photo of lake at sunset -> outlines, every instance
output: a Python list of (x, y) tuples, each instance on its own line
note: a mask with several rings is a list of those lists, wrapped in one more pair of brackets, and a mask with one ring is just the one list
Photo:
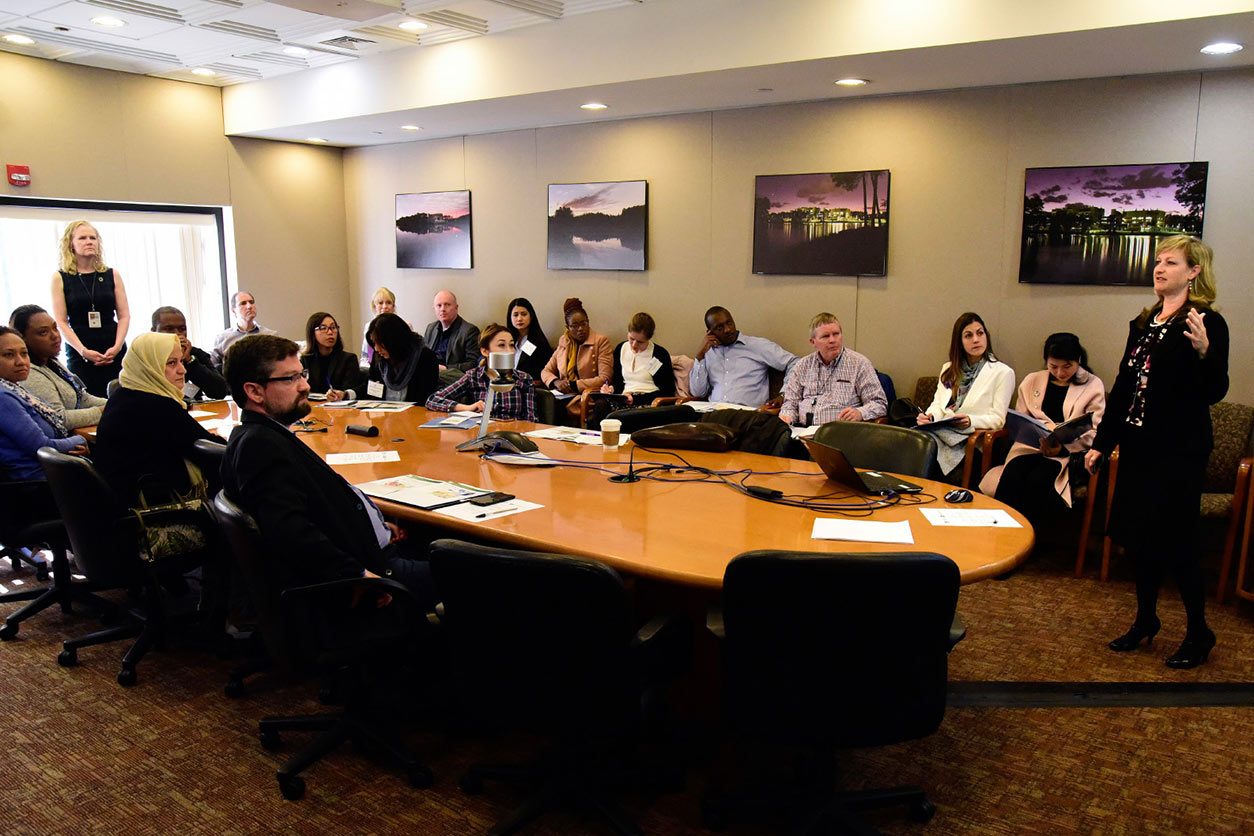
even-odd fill
[(1026, 170), (1019, 278), (1020, 283), (1151, 286), (1155, 249), (1160, 239), (1181, 233), (1201, 237), (1208, 175), (1207, 161), (1127, 165), (1037, 168)]
[(888, 234), (889, 170), (781, 175), (760, 175), (755, 178), (754, 228), (752, 271), (759, 274), (877, 276), (886, 275)]
[(647, 215), (647, 180), (569, 184), (551, 184), (548, 188), (548, 252), (547, 264), (549, 269), (585, 269), (641, 271), (646, 269)]
[(433, 268), (470, 269), (473, 265), (472, 254), (470, 190), (403, 194), (395, 195), (397, 268)]

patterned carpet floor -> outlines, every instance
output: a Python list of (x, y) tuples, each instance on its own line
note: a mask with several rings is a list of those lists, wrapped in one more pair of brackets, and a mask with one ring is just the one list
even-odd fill
[[(455, 780), (467, 763), (525, 755), (531, 741), (470, 739), (420, 724), (407, 741), (438, 777), (432, 789), (411, 790), (398, 772), (344, 749), (308, 770), (309, 791), (301, 802), (284, 801), (278, 793), (273, 772), (292, 747), (270, 753), (259, 747), (255, 722), (263, 715), (321, 711), (309, 682), (257, 689), (239, 701), (225, 698), (221, 688), (234, 661), (179, 648), (151, 654), (139, 667), (139, 685), (125, 690), (114, 682), (123, 644), (83, 649), (78, 667), (63, 669), (54, 662), (61, 639), (97, 628), (88, 616), (46, 612), (23, 624), (18, 639), (0, 645), (0, 752), (0, 832), (11, 834), (465, 834), (483, 833), (521, 797), (498, 785), (475, 797), (462, 794)], [(842, 788), (917, 783), (925, 787), (939, 811), (928, 825), (913, 824), (898, 810), (871, 819), (888, 836), (911, 834), (1254, 834), (1254, 706), (1018, 707), (992, 704), (950, 706), (940, 732), (924, 740), (847, 754), (843, 761)], [(969, 635), (951, 654), (951, 682), (1159, 683), (1177, 686), (1184, 702), (1195, 685), (1254, 681), (1254, 606), (1212, 606), (1210, 619), (1220, 641), (1209, 664), (1193, 671), (1173, 671), (1161, 664), (1183, 635), (1183, 615), (1173, 589), (1163, 590), (1163, 630), (1152, 648), (1119, 656), (1104, 646), (1130, 624), (1134, 597), (1127, 567), (1117, 563), (1112, 581), (1070, 577), (1070, 556), (1061, 551), (1034, 560), (1008, 579), (964, 587), (959, 601)], [(726, 753), (706, 736), (687, 740), (688, 784), (684, 792), (653, 796), (626, 794), (623, 803), (648, 834), (700, 834), (700, 795), (727, 768)], [(571, 814), (554, 814), (524, 831), (534, 835), (608, 833), (608, 828)], [(727, 833), (753, 835), (787, 832), (779, 821), (733, 822)], [(34, 578), (10, 573), (0, 566), (0, 585)]]

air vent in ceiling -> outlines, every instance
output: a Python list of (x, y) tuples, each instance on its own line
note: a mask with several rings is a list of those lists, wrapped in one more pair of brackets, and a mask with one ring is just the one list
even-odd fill
[(563, 3), (558, 0), (493, 0), (495, 3), (553, 19), (560, 19), (563, 15)]
[(208, 23), (197, 24), (198, 27), (230, 35), (245, 37), (277, 43), (282, 42), (276, 30), (249, 24), (245, 24), (225, 19)]
[(361, 47), (365, 45), (374, 45), (376, 41), (350, 36), (342, 36), (320, 42), (325, 46), (334, 47), (332, 48), (354, 51), (360, 51)]
[(135, 0), (85, 0), (91, 5), (120, 12), (177, 23), (186, 23), (185, 19), (177, 9)]
[(412, 15), (425, 21), (455, 28), (485, 36), (488, 32), (488, 24), (486, 20), (473, 16), (447, 10), (433, 10)]

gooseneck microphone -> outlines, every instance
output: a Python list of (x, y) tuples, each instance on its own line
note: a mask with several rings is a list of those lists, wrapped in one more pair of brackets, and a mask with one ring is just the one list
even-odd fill
[(632, 483), (640, 481), (641, 477), (634, 472), (634, 454), (636, 447), (633, 443), (629, 456), (629, 467), (627, 473), (609, 477), (608, 481), (616, 483)]

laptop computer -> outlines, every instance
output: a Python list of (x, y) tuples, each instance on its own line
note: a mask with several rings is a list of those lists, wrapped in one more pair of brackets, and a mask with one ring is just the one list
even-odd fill
[(865, 494), (883, 496), (887, 495), (921, 493), (923, 488), (892, 475), (873, 471), (860, 472), (855, 469), (841, 450), (808, 438), (801, 438), (802, 442), (828, 478), (833, 481)]

